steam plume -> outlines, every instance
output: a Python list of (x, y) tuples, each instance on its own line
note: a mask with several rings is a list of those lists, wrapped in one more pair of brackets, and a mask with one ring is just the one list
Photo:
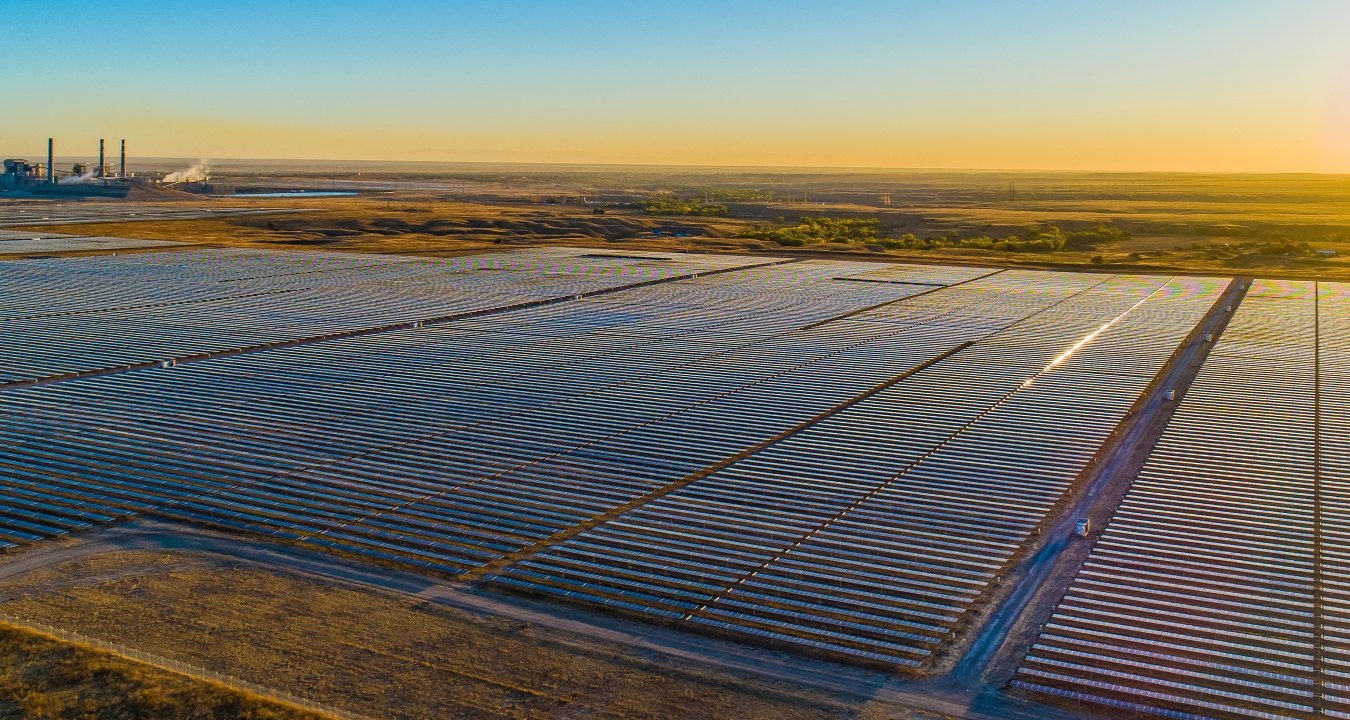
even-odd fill
[(94, 182), (94, 173), (92, 169), (84, 174), (77, 176), (73, 175), (61, 178), (58, 180), (58, 184), (76, 184)]
[(203, 182), (210, 179), (211, 161), (204, 158), (188, 168), (168, 174), (162, 182), (169, 184), (184, 182)]

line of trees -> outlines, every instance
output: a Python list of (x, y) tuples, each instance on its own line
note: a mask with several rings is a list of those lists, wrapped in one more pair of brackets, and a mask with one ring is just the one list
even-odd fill
[(700, 199), (683, 199), (672, 196), (662, 196), (646, 200), (642, 205), (644, 213), (651, 215), (725, 217), (728, 213), (727, 205), (720, 204), (706, 204)]
[(1257, 246), (1256, 251), (1262, 254), (1296, 257), (1307, 257), (1314, 254), (1313, 248), (1306, 242), (1300, 242), (1287, 239), (1264, 243)]
[(1068, 231), (1055, 226), (1032, 229), (1020, 235), (1011, 235), (997, 239), (988, 236), (962, 237), (957, 233), (946, 236), (920, 238), (911, 233), (893, 238), (883, 237), (879, 220), (870, 218), (803, 217), (798, 225), (786, 227), (758, 227), (746, 232), (742, 236), (790, 246), (828, 243), (877, 244), (892, 249), (927, 250), (946, 248), (976, 249), (1025, 253), (1053, 252), (1067, 250), (1080, 251), (1093, 249), (1103, 244), (1121, 242), (1130, 239), (1129, 233), (1114, 226), (1100, 225), (1088, 230)]
[(873, 218), (851, 218), (803, 217), (798, 225), (789, 227), (757, 227), (744, 233), (744, 237), (770, 241), (787, 246), (801, 246), (810, 244), (833, 243), (852, 243), (863, 244), (879, 242), (880, 221)]
[(957, 235), (921, 238), (909, 233), (898, 238), (881, 240), (882, 244), (892, 249), (910, 249), (925, 250), (943, 248), (963, 248), (1025, 253), (1053, 252), (1066, 250), (1077, 251), (1090, 250), (1107, 243), (1121, 242), (1130, 239), (1130, 233), (1114, 226), (1100, 225), (1088, 230), (1067, 231), (1055, 226), (1033, 229), (1021, 235), (1012, 235), (997, 239), (986, 236), (963, 238)]

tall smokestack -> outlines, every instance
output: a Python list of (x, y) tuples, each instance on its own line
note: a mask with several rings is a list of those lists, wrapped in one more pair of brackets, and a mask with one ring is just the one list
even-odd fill
[(98, 165), (97, 165), (94, 173), (95, 177), (103, 177), (103, 171), (105, 160), (105, 144), (104, 139), (100, 138), (99, 143), (99, 154)]
[(55, 182), (54, 173), (54, 139), (49, 137), (48, 142), (47, 165), (47, 181), (50, 185)]
[(124, 179), (127, 178), (126, 163), (126, 142), (123, 138), (121, 142), (120, 163), (119, 167), (120, 177)]

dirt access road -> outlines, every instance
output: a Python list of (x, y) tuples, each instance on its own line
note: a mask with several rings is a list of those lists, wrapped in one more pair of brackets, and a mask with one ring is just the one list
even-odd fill
[(1076, 522), (1088, 518), (1094, 531), (1104, 526), (1129, 489), (1214, 346), (1232, 318), (1251, 283), (1251, 278), (1235, 278), (1213, 307), (1179, 347), (1125, 421), (1105, 446), (1069, 501), (1042, 536), (1041, 547), (1014, 569), (1015, 587), (974, 638), (964, 655), (941, 683), (958, 688), (985, 688), (983, 695), (1006, 686), (1038, 628), (1051, 614), (1089, 553), (1093, 542), (1076, 536)]

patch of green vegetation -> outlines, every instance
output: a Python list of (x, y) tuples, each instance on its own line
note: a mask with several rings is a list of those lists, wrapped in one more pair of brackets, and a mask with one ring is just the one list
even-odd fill
[(1089, 230), (1066, 231), (1056, 226), (1034, 229), (1020, 236), (1013, 235), (998, 239), (985, 236), (963, 238), (958, 234), (920, 239), (911, 233), (897, 238), (888, 238), (880, 241), (885, 247), (893, 249), (928, 250), (943, 248), (977, 249), (1021, 253), (1039, 253), (1069, 250), (1091, 250), (1105, 243), (1122, 242), (1130, 238), (1129, 233), (1115, 226), (1100, 225)]
[(861, 244), (878, 242), (880, 221), (874, 218), (851, 218), (803, 217), (798, 225), (780, 228), (766, 227), (756, 227), (742, 234), (745, 237), (775, 242), (785, 246), (799, 246), (828, 243), (848, 243)]
[(896, 238), (881, 238), (880, 221), (872, 218), (803, 217), (798, 225), (787, 227), (755, 227), (741, 236), (774, 242), (788, 247), (827, 243), (880, 244), (889, 249), (926, 250), (945, 248), (976, 249), (1023, 253), (1055, 252), (1065, 250), (1090, 250), (1107, 243), (1122, 242), (1130, 238), (1129, 233), (1115, 226), (1100, 225), (1088, 230), (1066, 231), (1056, 226), (1033, 229), (1024, 234), (995, 239), (988, 236), (962, 237), (957, 233), (947, 236), (920, 238), (910, 233)]
[(1277, 241), (1262, 243), (1256, 247), (1256, 252), (1265, 255), (1276, 255), (1294, 257), (1308, 257), (1314, 254), (1313, 248), (1307, 242), (1297, 242), (1285, 239)]
[(772, 192), (754, 189), (709, 188), (697, 191), (697, 194), (702, 196), (706, 202), (771, 202), (777, 199), (776, 195)]
[(1230, 260), (1236, 257), (1240, 254), (1240, 249), (1236, 246), (1225, 244), (1219, 245), (1193, 246), (1193, 250), (1199, 251), (1202, 257), (1209, 260), (1219, 260), (1223, 261)]
[(682, 199), (670, 196), (663, 196), (647, 200), (642, 207), (643, 211), (648, 215), (725, 217), (728, 213), (727, 206), (720, 204), (706, 204), (700, 199)]

